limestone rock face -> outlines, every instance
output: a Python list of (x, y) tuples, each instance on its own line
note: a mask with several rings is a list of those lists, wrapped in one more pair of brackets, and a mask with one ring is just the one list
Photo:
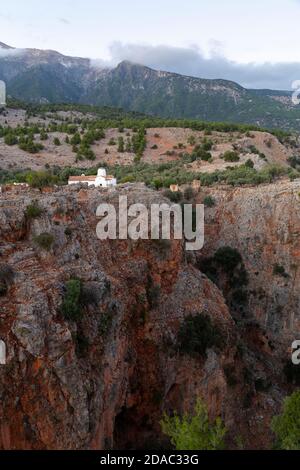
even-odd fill
[[(221, 246), (230, 246), (237, 249), (242, 255), (249, 278), (249, 286), (250, 296), (247, 314), (258, 321), (275, 341), (277, 350), (288, 345), (300, 334), (300, 299), (299, 295), (300, 277), (300, 180), (292, 182), (282, 181), (275, 184), (260, 186), (254, 188), (216, 189), (207, 191), (214, 197), (216, 203), (214, 208), (206, 210), (206, 240), (204, 249), (199, 255), (200, 257), (211, 255)], [(273, 272), (276, 265), (281, 266), (285, 272), (283, 276)]]
[[(245, 322), (237, 321), (228, 305), (225, 293), (198, 269), (195, 257), (187, 257), (182, 241), (174, 240), (168, 245), (145, 241), (115, 240), (99, 241), (96, 236), (96, 207), (102, 202), (117, 204), (119, 194), (127, 194), (129, 202), (149, 204), (163, 201), (160, 193), (136, 186), (105, 192), (96, 189), (64, 188), (42, 193), (33, 190), (11, 191), (0, 195), (0, 266), (10, 267), (14, 274), (7, 281), (7, 294), (0, 296), (0, 337), (7, 345), (7, 364), (0, 367), (0, 449), (76, 449), (147, 448), (167, 444), (158, 425), (164, 411), (191, 411), (199, 395), (206, 401), (211, 416), (221, 415), (228, 429), (228, 447), (236, 448), (235, 438), (240, 435), (246, 448), (268, 448), (272, 439), (268, 431), (270, 419), (279, 409), (283, 396), (289, 391), (282, 375), (282, 351), (286, 352), (299, 327), (299, 269), (295, 268), (299, 260), (299, 183), (294, 182), (257, 188), (233, 189), (211, 189), (217, 205), (207, 211), (206, 243), (203, 251), (197, 257), (212, 255), (219, 246), (228, 245), (239, 249), (250, 279), (249, 290), (264, 289), (264, 296), (251, 294)], [(205, 357), (192, 357), (180, 354), (176, 347), (178, 329), (186, 316), (206, 313), (222, 334), (223, 347), (208, 349)], [(60, 310), (69, 279), (80, 279), (82, 288), (82, 317), (75, 321), (67, 320)], [(36, 242), (36, 236), (46, 232), (53, 235), (53, 244), (45, 251)], [(36, 200), (43, 212), (39, 218), (31, 219), (25, 216), (27, 206)], [(289, 277), (273, 276), (273, 264), (284, 264)], [(263, 390), (257, 386), (258, 380), (269, 383)], [(270, 346), (271, 339), (275, 345), (275, 352)]]

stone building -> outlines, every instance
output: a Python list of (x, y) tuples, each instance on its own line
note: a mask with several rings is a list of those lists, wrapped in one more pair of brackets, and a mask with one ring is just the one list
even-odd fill
[(89, 187), (90, 186), (101, 187), (109, 187), (116, 186), (117, 182), (116, 178), (114, 176), (106, 174), (106, 170), (103, 168), (99, 168), (98, 171), (97, 175), (87, 176), (83, 174), (80, 176), (70, 176), (68, 182), (69, 185), (74, 184), (83, 183), (87, 183)]

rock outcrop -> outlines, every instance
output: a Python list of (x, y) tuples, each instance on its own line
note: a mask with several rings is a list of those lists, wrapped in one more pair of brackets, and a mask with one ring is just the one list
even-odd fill
[[(220, 247), (226, 245), (237, 249), (242, 256), (249, 279), (249, 302), (246, 314), (259, 322), (276, 342), (276, 352), (282, 353), (280, 346), (284, 347), (300, 333), (299, 328), (300, 301), (299, 297), (300, 275), (300, 181), (289, 182), (284, 180), (273, 184), (247, 188), (223, 188), (208, 190), (215, 200), (215, 206), (211, 209), (206, 209), (206, 240), (204, 249), (200, 252), (200, 257), (210, 256)], [(276, 272), (276, 266), (281, 268), (282, 272)]]

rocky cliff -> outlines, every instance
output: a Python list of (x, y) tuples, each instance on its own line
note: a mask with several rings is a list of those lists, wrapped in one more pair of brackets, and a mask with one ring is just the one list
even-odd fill
[(244, 317), (251, 317), (257, 320), (276, 341), (277, 352), (281, 343), (285, 347), (286, 341), (295, 340), (295, 335), (299, 330), (299, 320), (298, 315), (300, 310), (299, 297), (300, 277), (299, 254), (300, 242), (299, 238), (300, 218), (300, 180), (292, 182), (284, 181), (258, 187), (233, 189), (226, 187), (205, 191), (213, 196), (215, 203), (214, 209), (206, 209), (206, 245), (199, 255), (200, 259), (212, 254), (215, 250), (225, 245), (236, 248), (242, 256), (249, 279), (248, 291), (249, 295), (248, 305), (244, 312)]
[[(150, 241), (101, 241), (96, 238), (96, 208), (101, 201), (117, 203), (119, 193), (127, 194), (129, 202), (142, 202), (148, 205), (162, 200), (160, 194), (144, 187), (131, 186), (112, 192), (81, 188), (59, 188), (41, 193), (37, 190), (16, 188), (0, 195), (0, 278), (2, 285), (0, 300), (0, 337), (7, 344), (7, 364), (0, 367), (0, 448), (5, 449), (91, 449), (160, 448), (169, 445), (161, 434), (159, 422), (163, 412), (191, 410), (198, 395), (206, 401), (211, 416), (221, 415), (228, 430), (228, 446), (235, 449), (241, 440), (246, 448), (268, 448), (273, 440), (269, 430), (270, 419), (280, 408), (282, 400), (289, 388), (281, 371), (291, 343), (299, 330), (299, 182), (285, 182), (264, 187), (236, 189), (221, 188), (207, 190), (215, 199), (215, 206), (206, 211), (206, 242), (203, 252), (188, 256), (181, 242), (161, 243)], [(222, 348), (210, 348), (205, 357), (191, 357), (180, 353), (176, 347), (177, 333), (185, 317), (207, 314), (223, 336)], [(211, 276), (207, 267), (218, 248), (224, 246), (238, 249), (242, 257), (239, 269), (247, 279), (247, 302), (233, 302), (231, 285), (226, 272), (216, 272)], [(61, 306), (66, 293), (66, 283), (71, 279), (80, 279), (83, 297), (81, 316), (75, 321), (63, 316)], [(36, 242), (41, 233), (51, 234), (51, 244), (45, 249)], [(284, 264), (286, 276), (273, 274), (275, 263)], [(33, 217), (27, 209), (38, 199), (39, 213)], [(206, 195), (200, 191), (199, 201)]]

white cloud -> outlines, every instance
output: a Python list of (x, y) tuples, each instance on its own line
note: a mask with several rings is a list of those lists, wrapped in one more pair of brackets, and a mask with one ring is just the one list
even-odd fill
[(126, 44), (119, 42), (115, 42), (110, 45), (110, 61), (96, 60), (91, 61), (91, 65), (103, 68), (109, 66), (114, 66), (123, 60), (127, 60), (157, 69), (203, 78), (216, 79), (225, 79), (234, 81), (248, 88), (266, 88), (284, 90), (291, 90), (291, 83), (295, 80), (300, 79), (300, 62), (258, 63), (254, 63), (242, 64), (228, 59), (223, 53), (223, 47), (221, 42), (212, 40), (210, 44), (210, 53), (206, 56), (203, 51), (195, 45), (187, 48), (164, 45), (153, 46), (148, 44)]
[(2, 58), (14, 56), (20, 55), (24, 53), (25, 51), (24, 49), (14, 48), (5, 48), (0, 45), (0, 58)]
[(112, 60), (94, 59), (90, 59), (90, 66), (98, 69), (111, 68), (118, 64)]

